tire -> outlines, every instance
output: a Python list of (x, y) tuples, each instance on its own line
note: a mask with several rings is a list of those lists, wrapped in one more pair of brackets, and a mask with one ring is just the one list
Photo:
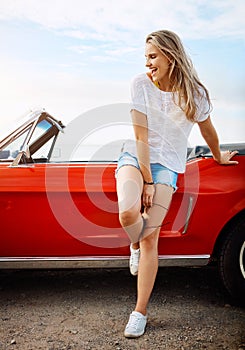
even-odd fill
[(227, 236), (222, 246), (219, 259), (219, 270), (223, 284), (231, 297), (236, 302), (243, 305), (245, 304), (245, 218), (243, 215), (234, 223)]

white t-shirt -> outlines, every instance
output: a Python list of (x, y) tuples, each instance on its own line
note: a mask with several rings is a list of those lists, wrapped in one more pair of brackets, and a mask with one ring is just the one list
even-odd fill
[[(188, 138), (194, 123), (189, 121), (183, 111), (173, 100), (173, 93), (160, 90), (151, 80), (145, 72), (133, 78), (131, 85), (131, 109), (134, 109), (146, 115), (148, 126), (148, 140), (150, 152), (150, 163), (159, 163), (178, 173), (183, 173), (185, 170)], [(203, 94), (204, 97), (197, 99), (197, 112), (196, 121), (200, 122), (206, 120), (209, 115), (209, 106), (204, 93)], [(125, 142), (123, 151), (128, 152), (137, 157), (136, 144), (135, 139), (130, 139)]]

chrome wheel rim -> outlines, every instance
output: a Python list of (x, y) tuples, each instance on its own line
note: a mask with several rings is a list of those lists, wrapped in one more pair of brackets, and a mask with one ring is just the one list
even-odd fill
[(239, 261), (240, 269), (244, 279), (245, 279), (245, 265), (244, 267), (245, 263), (245, 241), (244, 241), (241, 248), (240, 253)]

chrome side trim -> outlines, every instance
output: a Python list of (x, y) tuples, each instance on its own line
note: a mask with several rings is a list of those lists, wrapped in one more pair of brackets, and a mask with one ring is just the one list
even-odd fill
[[(124, 268), (128, 267), (129, 260), (129, 256), (119, 256), (87, 257), (49, 257), (27, 258), (0, 258), (0, 269), (63, 269), (96, 268)], [(191, 267), (196, 266), (203, 266), (207, 265), (209, 261), (210, 255), (160, 255), (159, 258), (159, 267), (168, 267), (173, 266), (178, 267), (187, 266)]]
[(193, 204), (193, 198), (191, 195), (189, 198), (189, 203), (187, 211), (186, 219), (184, 228), (182, 232), (182, 234), (185, 234), (187, 231), (189, 223), (190, 217), (192, 212)]
[(210, 255), (208, 254), (204, 254), (202, 255), (172, 255), (174, 256), (169, 255), (163, 256), (159, 256), (159, 267), (163, 266), (169, 267), (173, 266), (178, 267), (193, 267), (204, 266), (208, 264), (210, 259)]

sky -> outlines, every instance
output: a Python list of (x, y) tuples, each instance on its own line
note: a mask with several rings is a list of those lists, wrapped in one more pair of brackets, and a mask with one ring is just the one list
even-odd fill
[[(130, 82), (133, 76), (146, 70), (144, 53), (146, 35), (155, 30), (168, 29), (176, 32), (180, 37), (195, 66), (201, 80), (208, 89), (213, 103), (212, 120), (218, 132), (221, 143), (231, 143), (244, 141), (245, 115), (245, 0), (184, 0), (180, 1), (164, 0), (89, 0), (0, 0), (0, 134), (9, 124), (14, 125), (19, 123), (25, 114), (33, 110), (44, 108), (47, 112), (66, 123), (87, 111), (105, 105), (130, 102)], [(190, 140), (191, 144), (203, 144), (198, 128), (194, 127)]]

